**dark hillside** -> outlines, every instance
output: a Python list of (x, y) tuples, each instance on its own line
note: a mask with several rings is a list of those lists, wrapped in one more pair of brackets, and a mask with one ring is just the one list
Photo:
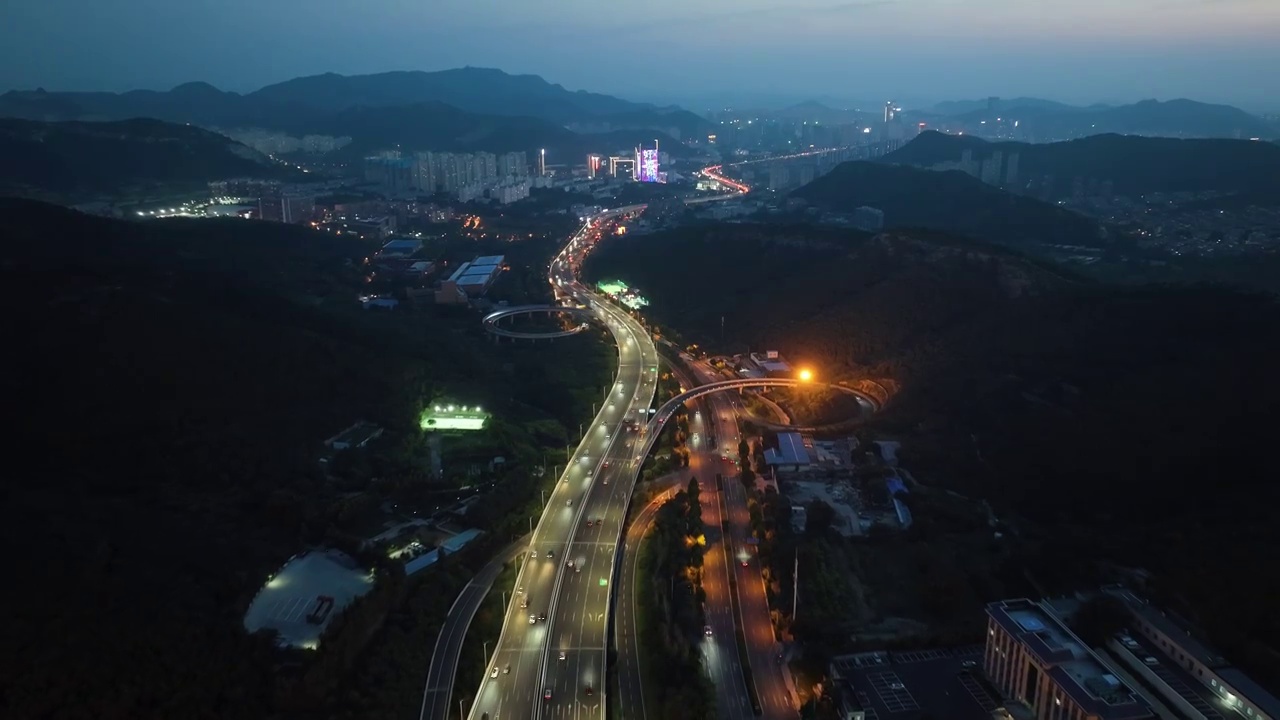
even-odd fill
[(1158, 192), (1243, 192), (1274, 196), (1280, 192), (1280, 146), (1273, 143), (1225, 139), (1182, 139), (1108, 134), (1055, 143), (988, 142), (971, 136), (925, 132), (898, 150), (883, 157), (881, 162), (926, 167), (960, 160), (966, 150), (974, 160), (985, 160), (1000, 151), (1006, 159), (1015, 153), (1018, 157), (1018, 174), (1025, 182), (1050, 176), (1049, 196), (1056, 197), (1071, 194), (1075, 179), (1110, 182), (1115, 193), (1126, 197)]
[[(1280, 594), (1280, 577), (1270, 571), (1280, 559), (1280, 545), (1267, 509), (1280, 499), (1274, 482), (1278, 464), (1266, 441), (1280, 400), (1280, 386), (1271, 380), (1280, 357), (1280, 310), (1271, 299), (1209, 286), (1114, 287), (1075, 280), (1013, 255), (913, 230), (871, 237), (793, 227), (743, 225), (678, 231), (609, 241), (587, 261), (590, 277), (619, 277), (649, 296), (656, 321), (713, 350), (776, 349), (830, 379), (872, 379), (897, 392), (869, 429), (904, 439), (900, 457), (919, 479), (986, 499), (1017, 527), (1038, 581), (1062, 590), (1101, 579), (1088, 564), (1064, 558), (1103, 560), (1153, 571), (1155, 595), (1205, 624), (1236, 661), (1280, 677), (1265, 648), (1280, 643), (1280, 628), (1266, 599)], [(720, 278), (728, 279), (730, 292), (717, 292)]]
[[(1, 482), (0, 532), (22, 592), (4, 593), (0, 613), (11, 620), (0, 633), (0, 691), (5, 717), (209, 718), (382, 717), (418, 709), (433, 625), (449, 605), (428, 600), (452, 587), (440, 573), (425, 583), (402, 582), (391, 567), (351, 632), (323, 641), (317, 655), (283, 654), (243, 631), (242, 614), (264, 580), (295, 552), (331, 544), (350, 549), (381, 526), (378, 508), (396, 501), (430, 509), (457, 487), (425, 476), (420, 409), (440, 396), (478, 401), (496, 417), (460, 451), (508, 458), (501, 475), (487, 476), (503, 486), (483, 526), (504, 541), (509, 513), (523, 527), (523, 503), (538, 494), (530, 466), (545, 459), (542, 445), (563, 448), (564, 422), (586, 413), (595, 394), (574, 395), (583, 374), (608, 374), (607, 364), (582, 357), (591, 341), (495, 350), (472, 313), (365, 313), (353, 300), (364, 284), (359, 262), (369, 248), (305, 228), (237, 220), (113, 221), (31, 201), (0, 200), (0, 295), (10, 309), (2, 377), (8, 466)], [(340, 455), (326, 473), (319, 462), (324, 440), (360, 418), (380, 424), (387, 434), (367, 455)], [(387, 616), (396, 628), (364, 646)], [(362, 680), (354, 687), (348, 671), (358, 655)], [(511, 377), (540, 377), (534, 389)]]
[(0, 195), (24, 195), (43, 198), (119, 195), (159, 187), (201, 187), (209, 181), (238, 177), (289, 178), (294, 174), (259, 153), (224, 136), (199, 128), (147, 119), (138, 119), (115, 122), (43, 122), (2, 118), (0, 122), (0, 157), (5, 158), (0, 170)]
[(883, 211), (885, 228), (920, 227), (1026, 249), (1038, 243), (1097, 246), (1104, 242), (1101, 230), (1096, 222), (1077, 213), (1027, 197), (1011, 194), (959, 171), (935, 172), (909, 167), (866, 162), (845, 162), (792, 194), (824, 210), (850, 214), (858, 207), (869, 206)]

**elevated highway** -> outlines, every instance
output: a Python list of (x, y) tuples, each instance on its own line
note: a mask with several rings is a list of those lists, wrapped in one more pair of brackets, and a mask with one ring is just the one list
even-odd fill
[(485, 316), (482, 321), (484, 328), (493, 335), (516, 339), (553, 339), (567, 337), (577, 334), (587, 329), (588, 325), (584, 323), (568, 330), (534, 331), (516, 331), (500, 327), (500, 321), (522, 315), (539, 314), (564, 314), (593, 319), (603, 320), (604, 316), (601, 312), (583, 308), (548, 305), (525, 305), (500, 309)]

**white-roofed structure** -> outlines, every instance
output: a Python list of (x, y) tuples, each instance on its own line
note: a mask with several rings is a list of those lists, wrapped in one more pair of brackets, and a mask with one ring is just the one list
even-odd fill
[(462, 263), (442, 284), (437, 294), (437, 302), (458, 302), (470, 298), (480, 297), (489, 289), (503, 268), (505, 256), (496, 255), (494, 256), (480, 256), (471, 261)]

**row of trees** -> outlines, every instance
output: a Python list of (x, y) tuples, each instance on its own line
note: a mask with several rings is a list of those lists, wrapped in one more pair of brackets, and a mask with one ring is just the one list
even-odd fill
[(641, 612), (655, 624), (641, 639), (648, 659), (646, 666), (651, 674), (650, 687), (657, 687), (658, 716), (683, 720), (704, 720), (715, 716), (714, 692), (702, 663), (702, 656), (697, 644), (705, 624), (703, 605), (705, 593), (702, 587), (702, 559), (706, 541), (697, 479), (692, 477), (687, 486), (660, 507), (652, 530), (645, 540), (641, 563), (647, 581), (641, 602), (648, 606)]

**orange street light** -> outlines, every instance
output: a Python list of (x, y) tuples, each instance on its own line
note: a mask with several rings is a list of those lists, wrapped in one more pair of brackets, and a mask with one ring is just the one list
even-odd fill
[(803, 382), (808, 382), (812, 380), (813, 376), (812, 372), (808, 369), (802, 369), (799, 373), (799, 379)]

